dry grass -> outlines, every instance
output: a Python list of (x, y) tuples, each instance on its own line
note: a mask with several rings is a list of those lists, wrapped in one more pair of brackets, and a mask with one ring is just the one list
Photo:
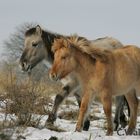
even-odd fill
[[(58, 84), (47, 82), (49, 81), (45, 79), (45, 75), (40, 81), (35, 81), (32, 75), (29, 77), (18, 73), (16, 69), (17, 66), (13, 65), (6, 65), (6, 67), (3, 67), (0, 71), (0, 113), (4, 114), (4, 118), (0, 123), (0, 140), (10, 140), (11, 136), (15, 132), (15, 128), (19, 126), (21, 127), (22, 126), (26, 128), (27, 126), (38, 127), (40, 128), (40, 121), (44, 115), (48, 114), (50, 111), (49, 104), (53, 102), (50, 96), (51, 96), (60, 92), (60, 85)], [(8, 131), (4, 131), (7, 130), (10, 129), (10, 135)], [(11, 115), (13, 116), (14, 114), (15, 118), (11, 117)]]
[[(59, 91), (58, 85), (54, 86), (54, 84), (52, 83), (45, 83), (44, 80), (36, 81), (32, 80), (32, 77), (21, 78), (17, 76), (17, 74), (13, 66), (8, 66), (6, 70), (0, 71), (0, 100), (1, 104), (0, 108), (1, 108), (0, 112), (6, 113), (5, 114), (5, 125), (10, 124), (18, 126), (19, 125), (29, 126), (38, 127), (39, 124), (43, 114), (44, 115), (49, 114), (49, 110), (48, 105), (53, 102), (50, 97), (53, 93), (58, 93)], [(17, 117), (16, 121), (11, 118), (12, 123), (6, 122), (6, 119), (8, 114), (13, 114)], [(41, 116), (36, 118), (32, 116), (35, 114), (37, 114)]]

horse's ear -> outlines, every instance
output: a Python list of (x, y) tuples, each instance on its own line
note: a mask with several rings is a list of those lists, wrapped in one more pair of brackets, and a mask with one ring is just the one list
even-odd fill
[(36, 33), (41, 36), (42, 34), (42, 30), (40, 26), (38, 24), (36, 27)]

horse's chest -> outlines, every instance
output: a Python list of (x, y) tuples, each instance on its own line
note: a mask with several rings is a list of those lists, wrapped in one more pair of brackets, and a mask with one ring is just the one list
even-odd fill
[(61, 78), (61, 82), (63, 85), (64, 86), (72, 82), (71, 78), (68, 76), (66, 77), (62, 79)]

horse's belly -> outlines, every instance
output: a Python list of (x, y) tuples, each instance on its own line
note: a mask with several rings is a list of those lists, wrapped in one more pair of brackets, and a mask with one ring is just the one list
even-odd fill
[(113, 85), (115, 92), (116, 90), (116, 94), (124, 94), (132, 89), (134, 89), (136, 85), (136, 84), (138, 81), (138, 75), (136, 71), (135, 73), (135, 70), (130, 72), (129, 69), (127, 72), (127, 69), (125, 74), (125, 72), (119, 73), (119, 76), (118, 74), (116, 79), (115, 77), (116, 81), (115, 79)]
[(136, 82), (137, 81), (132, 79), (132, 81), (124, 81), (117, 84), (114, 88), (114, 93), (112, 94), (117, 95), (122, 95), (127, 93), (131, 90), (135, 88)]
[(117, 95), (121, 96), (119, 95), (124, 95), (128, 93), (128, 92), (132, 90), (132, 88), (129, 88), (125, 89), (120, 90), (120, 88), (118, 91), (118, 89), (112, 94), (115, 96), (119, 96)]

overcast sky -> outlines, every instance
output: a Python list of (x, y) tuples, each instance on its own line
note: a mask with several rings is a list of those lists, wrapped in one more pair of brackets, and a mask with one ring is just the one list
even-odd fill
[(9, 38), (10, 34), (14, 32), (16, 27), (26, 22), (35, 22), (39, 23), (42, 27), (54, 32), (68, 35), (69, 34), (76, 33), (82, 36), (84, 36), (90, 39), (95, 39), (99, 37), (112, 36), (118, 39), (125, 44), (135, 44), (140, 46), (140, 0), (0, 0), (0, 52), (2, 49), (2, 44), (3, 40)]

